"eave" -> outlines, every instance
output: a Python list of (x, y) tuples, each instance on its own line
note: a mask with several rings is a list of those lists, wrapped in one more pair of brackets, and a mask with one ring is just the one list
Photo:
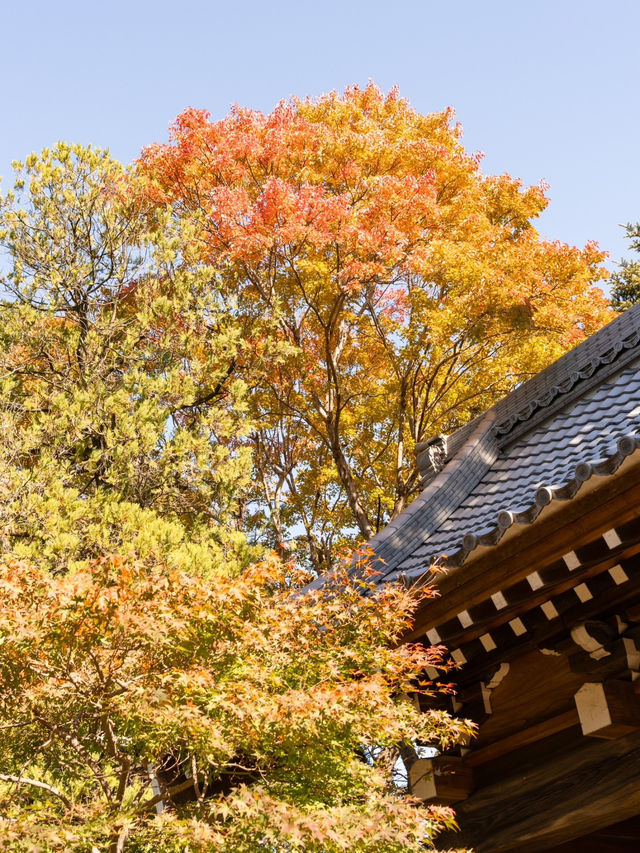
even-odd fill
[[(624, 459), (614, 476), (594, 477), (584, 482), (579, 492), (570, 501), (555, 500), (548, 504), (531, 524), (513, 524), (497, 544), (478, 547), (463, 565), (443, 570), (434, 580), (439, 593), (438, 598), (429, 600), (417, 615), (414, 629), (407, 639), (414, 640), (478, 606), (486, 605), (489, 615), (493, 609), (494, 619), (487, 616), (470, 632), (471, 623), (460, 626), (470, 638), (484, 625), (493, 625), (500, 612), (491, 602), (491, 598), (529, 577), (533, 573), (559, 562), (570, 553), (577, 554), (604, 533), (640, 518), (640, 449)], [(556, 580), (531, 591), (531, 600), (545, 599), (560, 583)], [(567, 570), (567, 582), (574, 584), (581, 575)], [(439, 638), (447, 644), (446, 635)], [(611, 559), (616, 559), (616, 552), (612, 552)]]

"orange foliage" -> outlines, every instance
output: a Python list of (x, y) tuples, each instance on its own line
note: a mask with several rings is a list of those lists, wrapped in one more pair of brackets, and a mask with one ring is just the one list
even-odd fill
[(36, 849), (80, 851), (110, 843), (113, 850), (210, 851), (250, 853), (263, 847), (275, 851), (419, 851), (437, 829), (452, 825), (452, 812), (400, 797), (373, 759), (378, 749), (420, 743), (448, 747), (470, 734), (469, 724), (441, 712), (419, 713), (410, 696), (434, 690), (424, 679), (425, 666), (442, 667), (440, 650), (414, 645), (397, 646), (426, 590), (418, 595), (398, 586), (375, 590), (363, 571), (358, 582), (339, 571), (322, 590), (303, 593), (300, 588), (309, 577), (274, 559), (253, 565), (239, 578), (202, 579), (158, 565), (143, 565), (113, 557), (94, 562), (90, 569), (55, 578), (26, 562), (0, 565), (3, 606), (0, 621), (0, 782), (11, 784), (0, 791), (0, 841), (4, 849), (17, 851), (26, 836)]
[(465, 152), (452, 110), (421, 116), (394, 90), (385, 95), (372, 84), (312, 99), (283, 101), (268, 115), (235, 106), (223, 120), (213, 121), (204, 110), (186, 109), (173, 124), (169, 144), (146, 147), (138, 165), (148, 199), (199, 219), (196, 253), (218, 269), (251, 341), (269, 334), (284, 346), (279, 356), (247, 358), (245, 369), (252, 378), (257, 474), (267, 521), (279, 543), (287, 539), (287, 530), (303, 526), (306, 546), (317, 569), (328, 563), (331, 546), (355, 527), (365, 539), (373, 533), (377, 504), (383, 521), (401, 512), (420, 487), (412, 448), (433, 433), (450, 431), (603, 324), (611, 315), (597, 282), (602, 276), (603, 253), (591, 242), (582, 249), (540, 239), (531, 222), (547, 207), (543, 186), (526, 187), (508, 175), (484, 176), (479, 156)]

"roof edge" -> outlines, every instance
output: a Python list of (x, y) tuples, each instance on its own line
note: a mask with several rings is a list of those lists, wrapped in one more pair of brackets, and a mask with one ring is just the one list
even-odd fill
[[(592, 484), (595, 477), (606, 478), (611, 476), (631, 457), (635, 456), (640, 449), (640, 433), (623, 435), (616, 440), (608, 453), (600, 458), (581, 461), (575, 466), (572, 477), (561, 483), (541, 487), (537, 490), (535, 501), (517, 511), (503, 510), (497, 513), (493, 526), (481, 531), (468, 531), (461, 539), (460, 548), (449, 556), (445, 566), (450, 569), (459, 569), (476, 549), (495, 546), (507, 535), (516, 534), (518, 527), (531, 526), (547, 508), (575, 498), (587, 483)], [(429, 568), (428, 567), (407, 572), (405, 578), (416, 583)]]
[(375, 554), (375, 558), (383, 565), (381, 580), (390, 573), (401, 560), (421, 542), (426, 541), (439, 526), (444, 523), (472, 488), (479, 482), (498, 457), (498, 446), (494, 433), (494, 412), (490, 409), (479, 420), (474, 430), (452, 459), (431, 481), (416, 499), (397, 517), (371, 539), (368, 544)]
[[(640, 342), (640, 302), (616, 317), (612, 321), (555, 361), (542, 371), (524, 382), (498, 401), (486, 412), (446, 437), (446, 446), (451, 454), (440, 461), (440, 470), (446, 470), (461, 444), (466, 442), (467, 436), (473, 429), (473, 424), (482, 420), (488, 412), (493, 411), (495, 421), (494, 432), (502, 448), (519, 438), (529, 430), (618, 371), (634, 358)], [(438, 473), (434, 471), (427, 449), (433, 438), (418, 446), (417, 462), (422, 478), (422, 483), (425, 488), (437, 479)]]
[(621, 370), (637, 356), (635, 350), (640, 342), (640, 331), (635, 331), (624, 339), (615, 343), (609, 350), (578, 368), (569, 375), (564, 382), (552, 386), (545, 394), (529, 403), (519, 412), (513, 414), (506, 420), (496, 425), (495, 430), (502, 447), (514, 441), (531, 428), (547, 418), (559, 408), (582, 396), (594, 387)]

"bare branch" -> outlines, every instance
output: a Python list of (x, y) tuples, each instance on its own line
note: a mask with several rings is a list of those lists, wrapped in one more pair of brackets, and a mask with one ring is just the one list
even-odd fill
[(9, 774), (0, 773), (0, 781), (10, 782), (15, 784), (36, 787), (46, 791), (59, 799), (63, 802), (67, 809), (72, 809), (71, 801), (58, 789), (53, 786), (41, 781), (21, 776), (16, 776)]

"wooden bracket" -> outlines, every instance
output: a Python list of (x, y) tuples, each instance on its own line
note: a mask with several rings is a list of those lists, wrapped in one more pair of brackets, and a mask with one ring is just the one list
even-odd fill
[(453, 804), (467, 798), (473, 789), (473, 773), (470, 767), (466, 766), (462, 758), (455, 756), (439, 756), (429, 759), (419, 759), (413, 763), (409, 771), (409, 776), (412, 795), (426, 802), (435, 802), (446, 805)]
[(636, 694), (633, 685), (629, 682), (612, 680), (607, 682), (587, 682), (577, 692), (574, 697), (583, 733), (586, 736), (614, 740), (640, 729), (640, 699)]
[(599, 660), (610, 655), (611, 653), (609, 646), (614, 634), (613, 630), (605, 623), (601, 621), (591, 620), (574, 626), (571, 630), (571, 637), (575, 643), (579, 647), (589, 654), (589, 656), (595, 660)]

